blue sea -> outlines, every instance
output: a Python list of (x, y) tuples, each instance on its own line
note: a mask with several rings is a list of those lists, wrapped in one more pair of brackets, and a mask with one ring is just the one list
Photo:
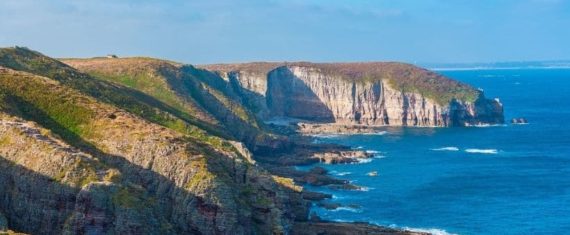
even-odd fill
[[(337, 202), (347, 206), (334, 210), (313, 208), (321, 218), (340, 221), (366, 221), (381, 225), (423, 230), (444, 234), (567, 234), (570, 229), (570, 69), (497, 69), (493, 70), (473, 70), (439, 71), (445, 75), (483, 89), (488, 98), (499, 97), (504, 106), (507, 124), (502, 126), (458, 128), (386, 128), (385, 133), (368, 135), (322, 136), (317, 141), (343, 144), (356, 148), (376, 152), (377, 157), (370, 162), (357, 164), (321, 165), (339, 178), (350, 180), (355, 184), (366, 187), (364, 191), (346, 191), (306, 186), (313, 190), (334, 194), (330, 202)], [(529, 125), (512, 125), (507, 122), (514, 117), (526, 117)], [(378, 171), (378, 176), (367, 176), (371, 171)], [(348, 207), (355, 203), (359, 208)]]

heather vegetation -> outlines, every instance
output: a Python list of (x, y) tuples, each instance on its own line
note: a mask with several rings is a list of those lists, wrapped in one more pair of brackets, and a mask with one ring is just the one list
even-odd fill
[(446, 78), (434, 72), (407, 64), (392, 62), (377, 62), (355, 63), (304, 63), (293, 63), (292, 65), (296, 66), (316, 68), (319, 72), (351, 81), (364, 82), (371, 82), (383, 80), (387, 80), (390, 85), (403, 92), (418, 93), (433, 100), (437, 103), (443, 105), (448, 104), (454, 99), (469, 102), (474, 102), (479, 96), (479, 91), (468, 85), (457, 81)]
[[(174, 112), (184, 119), (193, 119), (211, 126), (214, 130), (223, 131), (225, 135), (217, 135), (225, 137), (231, 136), (236, 139), (248, 142), (245, 138), (257, 135), (259, 125), (254, 115), (242, 105), (241, 99), (229, 89), (229, 84), (216, 75), (208, 71), (197, 69), (191, 66), (185, 66), (172, 62), (154, 59), (137, 57), (133, 58), (107, 59), (103, 58), (83, 59), (63, 59), (64, 62), (98, 79), (134, 89), (167, 105), (172, 108)], [(248, 134), (244, 135), (242, 130), (247, 130)], [(197, 124), (201, 129), (209, 129)]]
[[(201, 140), (209, 141), (217, 136), (224, 138), (230, 138), (230, 136), (217, 127), (201, 121), (191, 115), (162, 102), (154, 97), (147, 95), (143, 92), (95, 78), (77, 71), (63, 63), (44, 56), (36, 52), (23, 48), (5, 48), (0, 51), (0, 65), (8, 68), (25, 71), (48, 77), (65, 85), (75, 89), (100, 101), (119, 107), (150, 121), (194, 137)], [(68, 126), (63, 126), (71, 128), (71, 132), (76, 134), (80, 131), (76, 120), (66, 120), (67, 115), (76, 115), (78, 111), (64, 112), (67, 110), (58, 109), (48, 106), (54, 110), (49, 110), (55, 115), (66, 115), (65, 117), (56, 117), (54, 120), (62, 119)], [(75, 110), (83, 110), (80, 108), (76, 109), (62, 103), (58, 106), (52, 103), (53, 99), (49, 96), (47, 100), (40, 97), (33, 97), (34, 101), (51, 103), (58, 107), (63, 107)], [(5, 78), (6, 86), (17, 82), (12, 78)], [(38, 89), (40, 91), (45, 88), (31, 86), (25, 89)], [(28, 92), (24, 89), (20, 92), (35, 96), (33, 92)], [(38, 95), (44, 94), (39, 91)], [(43, 90), (44, 93), (50, 90)]]
[(255, 63), (231, 64), (221, 64), (205, 65), (201, 67), (211, 70), (221, 72), (241, 71), (249, 73), (267, 74), (268, 72), (281, 66), (288, 66), (309, 67), (321, 73), (349, 81), (364, 82), (370, 82), (379, 81), (385, 79), (395, 88), (405, 92), (415, 92), (433, 100), (439, 104), (448, 104), (451, 100), (455, 99), (468, 102), (474, 102), (479, 96), (480, 92), (469, 85), (453, 80), (444, 77), (434, 72), (403, 63), (391, 62), (338, 63), (311, 63), (309, 62), (275, 63), (253, 62)]
[[(64, 138), (69, 139), (73, 139), (79, 135), (86, 135), (90, 134), (89, 123), (94, 117), (94, 113), (82, 104), (84, 100), (72, 91), (62, 88), (35, 75), (10, 72), (1, 73), (0, 80), (0, 93), (4, 94), (5, 100), (13, 104), (10, 110), (16, 110), (23, 116), (38, 121)], [(7, 106), (6, 102), (3, 106)]]

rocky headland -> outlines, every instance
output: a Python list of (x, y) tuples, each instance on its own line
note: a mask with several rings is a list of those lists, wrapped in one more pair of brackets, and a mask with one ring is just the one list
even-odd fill
[(210, 65), (202, 67), (214, 71), (230, 82), (255, 110), (256, 115), (262, 119), (274, 117), (288, 117), (326, 123), (362, 126), (437, 126), (444, 127), (504, 123), (502, 104), (496, 99), (486, 99), (483, 92), (470, 86), (444, 77), (433, 72), (403, 63), (374, 63), (336, 63), (326, 64), (304, 63), (260, 63), (225, 65)]
[[(295, 170), (294, 166), (318, 163), (349, 164), (364, 161), (374, 154), (337, 145), (313, 143), (313, 138), (303, 134), (338, 133), (377, 133), (383, 126), (432, 126), (445, 127), (503, 123), (502, 106), (498, 100), (485, 98), (481, 91), (426, 70), (402, 63), (357, 63), (343, 64), (283, 63), (260, 63), (195, 66), (144, 57), (124, 58), (54, 59), (25, 48), (0, 48), (0, 220), (0, 230), (33, 234), (372, 234), (419, 234), (412, 232), (361, 223), (340, 223), (321, 221), (317, 215), (309, 216), (311, 204), (333, 209), (342, 206), (326, 202), (332, 195), (304, 190), (304, 185), (324, 186), (339, 190), (359, 190), (360, 186), (332, 177), (324, 168), (314, 167), (308, 171)], [(284, 124), (270, 123), (275, 118), (302, 120)]]

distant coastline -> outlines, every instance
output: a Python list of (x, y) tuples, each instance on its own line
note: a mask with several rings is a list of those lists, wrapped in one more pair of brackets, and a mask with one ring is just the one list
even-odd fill
[(417, 65), (419, 65), (434, 71), (442, 71), (465, 70), (506, 70), (529, 69), (570, 69), (570, 60), (556, 60), (554, 61), (538, 61), (516, 62), (505, 62), (483, 63), (422, 63)]

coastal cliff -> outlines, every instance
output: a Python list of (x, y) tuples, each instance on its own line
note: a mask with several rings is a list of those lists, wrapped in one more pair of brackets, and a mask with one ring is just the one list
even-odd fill
[(300, 63), (260, 63), (198, 67), (150, 58), (101, 58), (56, 60), (26, 48), (0, 48), (0, 186), (0, 234), (4, 231), (40, 234), (281, 234), (295, 233), (314, 234), (330, 233), (339, 234), (412, 234), (412, 232), (360, 223), (338, 223), (319, 220), (317, 216), (309, 216), (311, 201), (325, 200), (333, 195), (308, 191), (300, 185), (326, 186), (341, 190), (359, 190), (360, 186), (329, 176), (322, 167), (303, 172), (290, 167), (294, 165), (353, 163), (371, 158), (372, 154), (338, 145), (311, 143), (310, 137), (285, 134), (263, 122), (276, 117), (300, 118), (322, 123), (354, 124), (373, 126), (458, 126), (502, 122), (502, 107), (498, 101), (484, 99), (482, 92), (431, 72), (408, 65), (395, 63), (324, 64)]
[(226, 68), (220, 65), (204, 67), (226, 73), (229, 79), (234, 79), (243, 93), (255, 93), (247, 98), (257, 107), (259, 117), (267, 119), (269, 117), (289, 117), (326, 123), (378, 126), (463, 126), (504, 123), (502, 104), (496, 99), (487, 99), (482, 92), (462, 83), (454, 81), (432, 72), (410, 65), (398, 63), (347, 63), (331, 64), (291, 63), (286, 64), (247, 64), (242, 67), (235, 65)]
[[(0, 229), (35, 234), (243, 234), (286, 233), (295, 220), (306, 220), (308, 208), (300, 198), (299, 189), (284, 178), (271, 175), (252, 161), (252, 157), (242, 144), (212, 135), (179, 118), (169, 109), (149, 108), (147, 103), (128, 103), (134, 91), (98, 80), (41, 54), (22, 48), (0, 49), (0, 186)], [(128, 112), (133, 107), (124, 104), (137, 105), (137, 109), (144, 109), (146, 113)], [(184, 128), (168, 125), (172, 122), (177, 123)]]

